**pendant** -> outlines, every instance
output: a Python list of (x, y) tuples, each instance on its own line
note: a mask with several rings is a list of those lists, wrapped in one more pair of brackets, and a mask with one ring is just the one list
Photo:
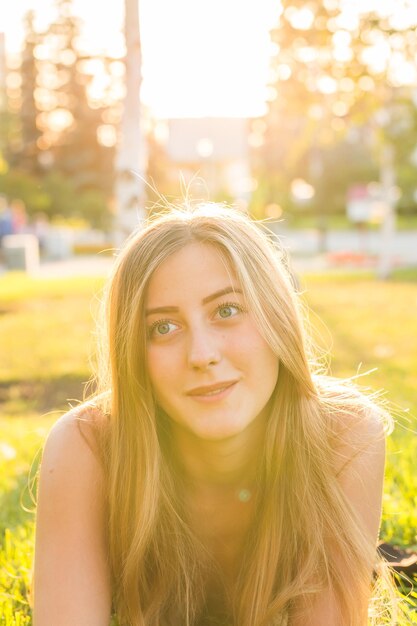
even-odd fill
[(237, 497), (240, 502), (244, 503), (248, 502), (251, 498), (252, 494), (250, 490), (248, 489), (240, 489), (237, 493)]

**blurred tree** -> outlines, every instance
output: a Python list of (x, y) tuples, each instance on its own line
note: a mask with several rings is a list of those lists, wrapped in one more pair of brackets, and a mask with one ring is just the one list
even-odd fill
[(0, 175), (5, 173), (9, 170), (10, 154), (10, 136), (12, 133), (12, 129), (16, 124), (16, 118), (6, 109), (1, 109), (0, 112)]
[(58, 216), (64, 219), (79, 218), (93, 227), (107, 231), (111, 230), (112, 216), (108, 209), (108, 199), (103, 191), (95, 188), (82, 190), (77, 189), (71, 179), (61, 173), (52, 170), (41, 178), (19, 169), (11, 169), (3, 173), (0, 170), (0, 194), (6, 195), (9, 199), (18, 198), (24, 202), (29, 218), (34, 218), (39, 212), (45, 215), (51, 220)]
[[(15, 70), (9, 74), (10, 82), (8, 104), (10, 109), (3, 113), (0, 120), (2, 135), (0, 149), (0, 189), (9, 195), (22, 198), (26, 204), (30, 215), (41, 210), (51, 217), (56, 214), (66, 217), (81, 215), (95, 226), (108, 228), (111, 216), (116, 128), (117, 121), (117, 94), (110, 76), (115, 59), (92, 57), (81, 48), (81, 22), (72, 12), (72, 0), (55, 0), (55, 17), (46, 30), (39, 33), (35, 27), (34, 12), (29, 12), (25, 18), (26, 33), (20, 69), (20, 74)], [(98, 73), (110, 87), (104, 94), (90, 93), (89, 89)]]
[(409, 215), (417, 213), (417, 104), (411, 96), (408, 89), (398, 88), (396, 96), (385, 111), (381, 111), (381, 119), (377, 129), (378, 135), (375, 141), (374, 152), (379, 151), (381, 145), (392, 145), (393, 152), (392, 157), (398, 191), (398, 212)]
[[(398, 97), (403, 96), (405, 87), (399, 87), (401, 81), (409, 84), (417, 77), (410, 61), (414, 55), (411, 22), (407, 27), (397, 28), (391, 16), (360, 12), (353, 4), (342, 0), (282, 0), (282, 10), (278, 26), (270, 33), (274, 50), (269, 108), (265, 121), (264, 143), (260, 150), (262, 167), (273, 177), (278, 172), (285, 172), (285, 179), (288, 189), (293, 180), (300, 177), (312, 185), (314, 195), (310, 200), (310, 205), (319, 215), (340, 207), (331, 194), (330, 174), (333, 162), (324, 156), (333, 152), (338, 143), (344, 142), (346, 146), (339, 151), (353, 153), (349, 146), (357, 144), (366, 149), (370, 159), (378, 137), (378, 152), (383, 141), (393, 142), (387, 131), (392, 124), (382, 125), (377, 117), (390, 116)], [(354, 162), (348, 160), (343, 163), (344, 180), (339, 176), (338, 194), (351, 183), (357, 181), (360, 175)], [(384, 132), (374, 133), (383, 126)]]
[(375, 146), (380, 166), (380, 197), (383, 209), (381, 227), (381, 251), (377, 268), (378, 278), (385, 279), (391, 276), (393, 268), (392, 241), (396, 226), (396, 218), (397, 210), (401, 205), (401, 201), (407, 203), (408, 212), (412, 211), (417, 214), (417, 195), (415, 182), (417, 165), (415, 142), (417, 126), (415, 102), (406, 89), (398, 88), (390, 90), (390, 98), (378, 112), (377, 128)]
[(40, 169), (39, 157), (40, 151), (37, 143), (41, 134), (37, 126), (37, 116), (39, 112), (36, 106), (35, 97), (35, 91), (37, 87), (37, 83), (38, 69), (34, 51), (39, 42), (39, 36), (34, 27), (34, 12), (30, 11), (25, 15), (24, 22), (25, 37), (20, 71), (21, 75), (21, 108), (20, 113), (21, 135), (21, 140), (18, 144), (18, 149), (15, 154), (15, 159), (20, 167), (31, 173), (39, 173)]
[(6, 195), (9, 199), (18, 198), (24, 202), (29, 215), (30, 216), (38, 212), (45, 212), (49, 213), (50, 203), (50, 199), (47, 194), (42, 188), (38, 177), (32, 174), (16, 168), (12, 168), (0, 175), (0, 193)]
[(80, 37), (80, 20), (72, 13), (72, 0), (56, 0), (57, 17), (42, 36), (42, 48), (37, 53), (44, 58), (41, 68), (39, 79), (40, 84), (38, 105), (43, 111), (38, 117), (38, 123), (42, 130), (41, 145), (44, 151), (43, 163), (46, 170), (53, 168), (70, 177), (77, 189), (100, 188), (109, 195), (112, 189), (114, 149), (99, 142), (99, 130), (103, 123), (103, 109), (98, 106), (92, 107), (89, 101), (87, 90), (91, 77), (83, 69), (92, 60), (77, 48)]

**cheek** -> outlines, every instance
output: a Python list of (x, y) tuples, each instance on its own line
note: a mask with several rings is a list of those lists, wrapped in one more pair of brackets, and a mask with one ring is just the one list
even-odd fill
[(149, 378), (153, 389), (156, 395), (159, 395), (169, 391), (179, 378), (181, 372), (180, 363), (180, 355), (174, 350), (167, 350), (166, 346), (162, 347), (158, 346), (149, 346), (147, 352), (147, 366)]
[(269, 345), (258, 333), (248, 337), (248, 341), (244, 346), (245, 358), (256, 385), (264, 389), (274, 388), (277, 381), (279, 369), (279, 359), (276, 354), (272, 351)]
[(167, 363), (166, 359), (163, 359), (162, 354), (156, 349), (149, 347), (147, 351), (147, 367), (150, 381), (153, 389), (156, 390), (167, 375), (165, 371)]
[[(264, 362), (264, 367), (268, 366), (274, 370), (277, 366), (278, 358), (272, 350), (269, 345), (258, 331), (254, 325), (250, 324), (245, 332), (234, 338), (233, 345), (236, 354), (240, 354), (242, 359), (246, 359), (256, 367), (258, 363)], [(244, 339), (242, 341), (242, 335)]]

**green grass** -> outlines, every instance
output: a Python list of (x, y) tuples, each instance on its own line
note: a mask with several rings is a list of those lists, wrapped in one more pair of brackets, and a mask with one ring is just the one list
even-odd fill
[(321, 344), (331, 352), (331, 370), (336, 375), (344, 377), (374, 369), (377, 370), (363, 380), (375, 388), (385, 389), (388, 397), (402, 409), (408, 409), (417, 416), (417, 397), (415, 393), (415, 378), (417, 368), (417, 282), (377, 282), (366, 276), (338, 275), (323, 277), (309, 277), (305, 280), (307, 291), (307, 299), (314, 312), (311, 320), (322, 333)]
[(388, 448), (383, 522), (381, 531), (383, 538), (401, 545), (417, 546), (417, 474), (414, 469), (417, 456), (417, 396), (416, 391), (417, 359), (417, 283), (412, 281), (377, 282), (366, 276), (350, 275), (329, 275), (304, 278), (307, 300), (314, 312), (311, 316), (311, 323), (316, 329), (316, 340), (323, 352), (332, 354), (331, 370), (336, 376), (347, 377), (371, 371), (359, 378), (357, 383), (375, 390), (381, 390), (396, 421), (394, 433), (388, 440)]
[[(323, 225), (329, 230), (349, 230), (357, 227), (348, 218), (346, 214), (338, 213), (322, 216), (320, 219), (317, 215), (304, 213), (298, 213), (294, 213), (284, 215), (284, 224), (290, 228), (303, 229), (315, 229)], [(407, 215), (396, 215), (396, 229), (402, 231), (413, 230), (417, 230), (417, 214)], [(380, 230), (380, 223), (370, 223), (367, 227), (371, 230)]]
[(52, 417), (29, 416), (20, 418), (0, 417), (0, 626), (22, 626), (31, 623), (28, 596), (30, 586), (33, 555), (34, 519), (34, 480), (43, 442), (54, 418)]
[(94, 346), (93, 319), (97, 313), (101, 280), (96, 278), (57, 279), (51, 280), (31, 279), (23, 274), (11, 273), (0, 278), (0, 344), (2, 348), (2, 357), (0, 361), (0, 400), (4, 413), (10, 415), (21, 415), (29, 410), (42, 413), (52, 408), (61, 407), (66, 399), (80, 397), (82, 393), (82, 385), (90, 376), (89, 357)]
[[(82, 398), (83, 384), (90, 377), (89, 356), (94, 339), (93, 326), (101, 280), (86, 278), (54, 280), (36, 279), (19, 274), (0, 276), (0, 344), (2, 348), (0, 363), (0, 524), (0, 626), (25, 626), (31, 623), (28, 601), (33, 553), (33, 484), (41, 447), (50, 426), (60, 413), (68, 408), (69, 398)], [(362, 385), (375, 389), (384, 389), (396, 415), (397, 426), (389, 441), (382, 533), (383, 539), (402, 545), (417, 545), (417, 473), (414, 469), (417, 456), (417, 396), (415, 392), (417, 369), (417, 291), (416, 272), (399, 274), (392, 282), (375, 282), (371, 276), (357, 274), (308, 276), (301, 278), (306, 300), (314, 312), (310, 315), (316, 338), (323, 353), (332, 355), (331, 372), (345, 378), (377, 368), (374, 372), (360, 379)]]

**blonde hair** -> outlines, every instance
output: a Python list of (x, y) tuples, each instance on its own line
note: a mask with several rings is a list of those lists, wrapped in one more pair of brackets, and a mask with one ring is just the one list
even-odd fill
[(146, 366), (146, 329), (144, 319), (144, 303), (150, 278), (165, 259), (189, 243), (198, 242), (217, 247), (239, 279), (246, 300), (261, 332), (280, 362), (278, 382), (272, 398), (264, 452), (257, 477), (259, 492), (255, 518), (249, 533), (241, 571), (230, 600), (230, 611), (237, 626), (268, 626), (299, 602), (313, 598), (324, 587), (329, 587), (337, 597), (344, 626), (365, 625), (370, 581), (369, 564), (374, 557), (375, 545), (370, 545), (335, 476), (335, 443), (341, 423), (366, 416), (370, 406), (358, 392), (315, 373), (296, 294), (280, 251), (266, 231), (237, 211), (220, 206), (206, 205), (193, 208), (175, 208), (152, 219), (144, 229), (132, 235), (117, 258), (107, 292), (107, 344), (104, 350), (103, 369), (98, 377), (98, 404), (107, 418), (99, 433), (108, 490), (109, 531), (108, 540), (113, 582), (115, 611), (121, 626), (167, 626), (171, 624), (193, 625), (205, 613), (205, 584), (211, 564), (209, 559), (188, 526), (167, 440), (167, 425), (154, 400)]

